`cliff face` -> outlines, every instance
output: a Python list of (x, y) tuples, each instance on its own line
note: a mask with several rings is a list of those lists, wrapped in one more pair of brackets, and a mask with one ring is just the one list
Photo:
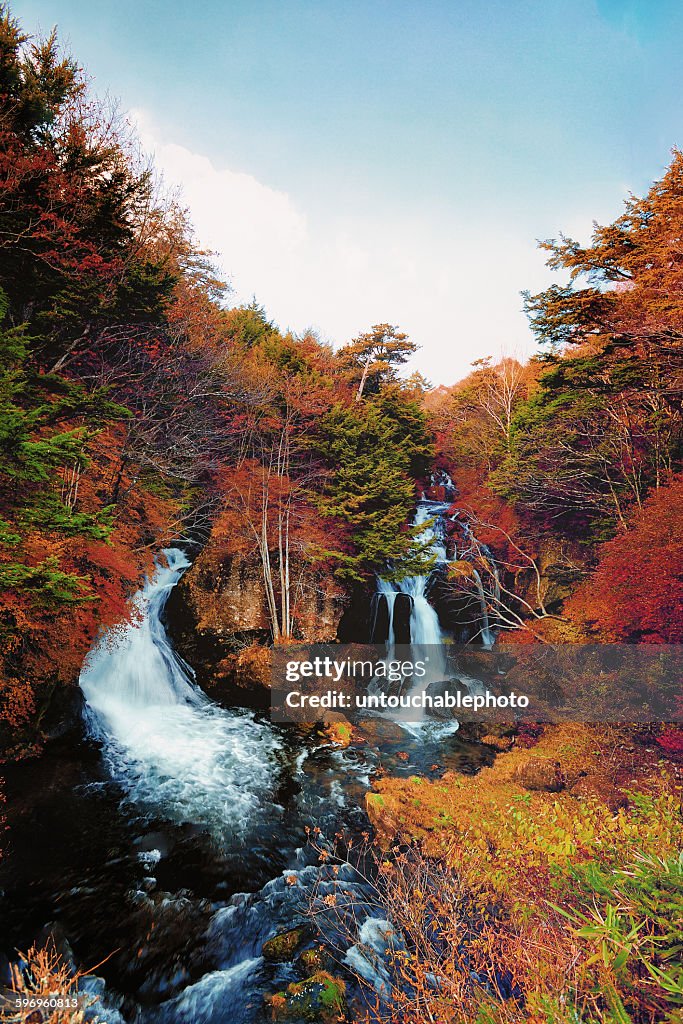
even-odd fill
[[(270, 642), (271, 630), (260, 562), (257, 554), (222, 555), (209, 541), (171, 595), (167, 607), (168, 627), (179, 652), (194, 667), (200, 686), (227, 700), (246, 699), (250, 690), (261, 691), (268, 682), (268, 660), (255, 652)], [(305, 642), (328, 642), (336, 640), (339, 623), (348, 601), (346, 593), (329, 577), (304, 562), (294, 560), (291, 567), (293, 613), (296, 639)], [(262, 702), (263, 692), (250, 694), (249, 703)]]

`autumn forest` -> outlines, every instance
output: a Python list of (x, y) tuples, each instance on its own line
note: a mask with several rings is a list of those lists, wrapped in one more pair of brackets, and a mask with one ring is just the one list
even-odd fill
[(378, 323), (336, 345), (280, 329), (258, 301), (236, 306), (180, 197), (168, 190), (117, 103), (98, 97), (56, 34), (40, 39), (0, 7), (0, 871), (0, 1018), (9, 1021), (199, 1022), (332, 1021), (477, 1024), (675, 1024), (683, 1007), (682, 730), (680, 723), (468, 723), (455, 732), (328, 717), (304, 727), (276, 727), (267, 718), (272, 649), (303, 643), (417, 642), (416, 614), (426, 640), (514, 651), (529, 644), (683, 644), (683, 154), (675, 149), (661, 178), (583, 242), (562, 236), (540, 243), (557, 283), (521, 298), (538, 346), (532, 359), (491, 354), (453, 386), (426, 380), (410, 366), (418, 344), (393, 322)]

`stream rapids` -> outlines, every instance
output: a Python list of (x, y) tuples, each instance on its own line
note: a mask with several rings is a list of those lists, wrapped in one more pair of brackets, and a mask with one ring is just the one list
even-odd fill
[[(86, 702), (86, 741), (55, 746), (39, 759), (7, 769), (10, 841), (2, 876), (0, 946), (10, 958), (49, 929), (85, 969), (105, 961), (82, 984), (94, 1001), (88, 1014), (113, 1024), (257, 1024), (268, 1019), (263, 997), (301, 979), (291, 963), (269, 963), (262, 955), (263, 942), (284, 931), (307, 923), (311, 889), (324, 892), (326, 868), (306, 840), (307, 830), (319, 829), (322, 836), (355, 835), (368, 828), (363, 801), (378, 768), (397, 775), (426, 774), (435, 763), (453, 771), (474, 772), (492, 756), (479, 745), (465, 742), (456, 732), (418, 725), (378, 727), (369, 742), (339, 750), (311, 730), (272, 724), (265, 715), (246, 708), (224, 708), (211, 701), (197, 686), (192, 670), (174, 650), (165, 628), (164, 607), (171, 591), (191, 563), (181, 549), (171, 547), (134, 600), (134, 614), (129, 625), (102, 635), (83, 665), (80, 683)], [(367, 949), (381, 956), (383, 927), (352, 870), (345, 870), (358, 909), (359, 935), (339, 965), (372, 976)], [(399, 589), (413, 598), (416, 644), (441, 641), (437, 617), (427, 601), (427, 577), (403, 582)], [(398, 587), (379, 583), (390, 607)], [(423, 523), (431, 511), (425, 501), (417, 511)]]

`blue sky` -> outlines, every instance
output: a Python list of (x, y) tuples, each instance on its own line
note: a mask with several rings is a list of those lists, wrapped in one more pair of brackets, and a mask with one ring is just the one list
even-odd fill
[(376, 322), (396, 322), (423, 346), (415, 364), (436, 383), (451, 383), (480, 355), (533, 350), (518, 291), (543, 287), (550, 279), (534, 241), (563, 231), (586, 238), (592, 221), (616, 217), (627, 191), (641, 192), (665, 168), (672, 145), (683, 145), (683, 5), (673, 0), (468, 0), (362, 0), (204, 0), (196, 10), (173, 0), (15, 0), (11, 7), (28, 30), (58, 28), (93, 78), (96, 91), (121, 97), (170, 184), (180, 183), (203, 242), (218, 252), (239, 300), (256, 296), (282, 326), (298, 330), (314, 325), (324, 337), (339, 343)]

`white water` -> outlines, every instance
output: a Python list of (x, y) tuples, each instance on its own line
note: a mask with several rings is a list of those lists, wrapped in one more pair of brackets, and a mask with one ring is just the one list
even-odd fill
[(161, 616), (171, 590), (190, 563), (184, 553), (176, 548), (164, 551), (166, 564), (160, 564), (133, 601), (134, 619), (123, 627), (106, 633), (92, 650), (82, 670), (79, 682), (95, 718), (94, 730), (104, 742), (104, 751), (112, 773), (137, 805), (171, 820), (206, 826), (219, 839), (245, 831), (269, 799), (277, 772), (276, 754), (279, 744), (271, 728), (248, 713), (229, 712), (215, 705), (195, 685), (189, 668), (175, 653), (167, 639)]
[[(379, 579), (377, 586), (379, 594), (385, 596), (389, 610), (389, 645), (393, 645), (394, 640), (393, 625), (393, 611), (396, 595), (401, 592), (411, 598), (410, 634), (412, 647), (441, 647), (444, 640), (437, 613), (429, 603), (426, 594), (432, 570), (423, 576), (410, 577), (395, 583)], [(418, 506), (413, 525), (422, 528), (417, 539), (426, 544), (428, 553), (434, 557), (434, 567), (446, 562), (447, 558), (444, 540), (431, 521), (449, 506), (440, 503), (422, 501)]]
[[(447, 561), (447, 554), (439, 517), (449, 506), (445, 503), (423, 500), (418, 505), (413, 525), (421, 528), (417, 538), (426, 545), (426, 551), (435, 559), (431, 570), (424, 575), (407, 578), (398, 582), (389, 582), (379, 578), (377, 585), (378, 594), (385, 596), (389, 610), (388, 659), (392, 659), (394, 643), (393, 611), (397, 593), (406, 594), (411, 600), (410, 631), (412, 661), (425, 660), (428, 672), (410, 689), (410, 696), (416, 696), (427, 690), (431, 683), (445, 680), (448, 669), (444, 637), (436, 611), (428, 601), (427, 592), (429, 581), (434, 568)], [(411, 708), (400, 715), (400, 724), (411, 732), (421, 728), (426, 722), (424, 709)], [(441, 723), (439, 729), (457, 729), (457, 723)]]
[[(412, 687), (410, 694), (414, 696), (427, 690), (432, 683), (441, 682), (449, 676), (446, 642), (437, 613), (427, 599), (427, 591), (432, 572), (448, 561), (443, 528), (442, 516), (449, 507), (449, 502), (436, 502), (423, 499), (418, 505), (413, 525), (422, 528), (418, 536), (434, 559), (434, 566), (426, 575), (407, 578), (397, 583), (379, 579), (377, 583), (377, 594), (386, 598), (388, 610), (388, 658), (392, 658), (395, 641), (393, 624), (395, 600), (399, 593), (409, 596), (411, 600), (410, 633), (413, 660), (426, 659), (428, 663), (427, 674)], [(495, 642), (495, 635), (490, 623), (487, 601), (480, 573), (473, 567), (473, 574), (479, 602), (481, 625), (479, 636), (485, 649), (491, 649)], [(425, 712), (413, 709), (400, 716), (400, 724), (417, 736), (427, 723), (442, 734), (452, 728), (451, 723), (431, 723)], [(483, 692), (483, 685), (479, 680), (460, 674), (456, 678), (472, 693)], [(491, 557), (490, 564), (498, 600), (500, 591), (500, 583), (495, 563)], [(450, 479), (444, 474), (443, 484), (453, 487)], [(470, 531), (469, 523), (464, 523), (465, 539)], [(410, 718), (410, 722), (402, 720), (406, 716)]]

